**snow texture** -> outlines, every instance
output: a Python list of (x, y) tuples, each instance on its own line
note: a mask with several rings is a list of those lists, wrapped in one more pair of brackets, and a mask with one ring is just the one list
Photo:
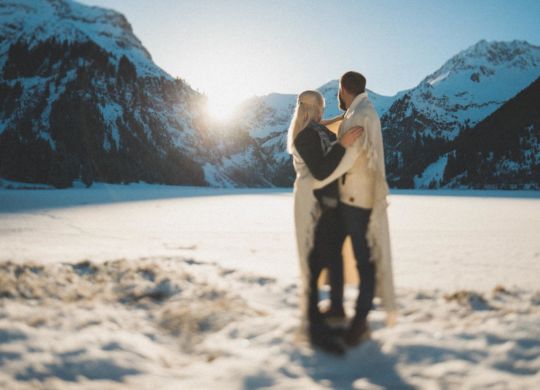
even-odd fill
[(429, 165), (424, 171), (421, 176), (415, 176), (414, 181), (415, 188), (422, 189), (430, 188), (431, 183), (436, 183), (438, 187), (443, 178), (444, 173), (448, 160), (448, 154), (444, 154), (446, 155), (441, 156), (437, 161)]
[[(127, 186), (99, 184), (87, 189), (5, 189), (17, 183), (4, 183), (0, 195), (0, 387), (23, 389), (118, 388), (151, 389), (204, 388), (343, 388), (366, 389), (393, 388), (496, 388), (531, 389), (540, 387), (540, 291), (538, 287), (540, 246), (536, 235), (540, 228), (539, 198), (538, 192), (474, 191), (392, 191), (389, 212), (399, 310), (398, 324), (391, 328), (384, 327), (384, 313), (378, 305), (368, 318), (373, 337), (340, 359), (311, 348), (298, 339), (298, 267), (295, 253), (292, 217), (292, 197), (289, 190), (240, 190), (159, 186), (140, 183)], [(357, 291), (351, 285), (345, 293), (349, 314)]]
[(440, 123), (445, 123), (451, 139), (458, 135), (459, 126), (467, 121), (469, 125), (474, 125), (492, 113), (504, 103), (529, 85), (540, 76), (540, 47), (532, 45), (525, 41), (497, 42), (488, 42), (483, 40), (462, 51), (454, 56), (435, 72), (424, 79), (419, 85), (408, 92), (412, 106), (420, 113)]

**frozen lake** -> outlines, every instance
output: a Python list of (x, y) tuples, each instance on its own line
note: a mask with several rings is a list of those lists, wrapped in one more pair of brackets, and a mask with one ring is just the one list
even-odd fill
[[(298, 270), (292, 220), (292, 193), (288, 190), (231, 190), (140, 185), (98, 185), (90, 189), (44, 190), (0, 190), (0, 388), (109, 389), (247, 389), (269, 387), (297, 389), (466, 388), (532, 389), (540, 387), (540, 239), (540, 200), (537, 192), (392, 192), (389, 211), (399, 318), (395, 327), (384, 327), (385, 312), (376, 306), (369, 316), (372, 337), (340, 358), (313, 349), (295, 337), (299, 322), (298, 295)], [(350, 316), (356, 290), (349, 288), (345, 297)]]
[[(236, 190), (143, 185), (124, 186), (99, 184), (89, 189), (45, 190), (0, 190), (0, 260), (34, 260), (42, 262), (74, 262), (86, 259), (98, 261), (126, 258), (178, 256), (222, 265), (282, 279), (287, 282), (297, 279), (298, 273), (292, 215), (292, 192), (288, 190)], [(499, 284), (536, 289), (540, 272), (540, 194), (536, 192), (428, 191), (394, 191), (390, 197), (389, 212), (396, 284), (400, 287), (455, 289), (460, 288), (489, 289)]]

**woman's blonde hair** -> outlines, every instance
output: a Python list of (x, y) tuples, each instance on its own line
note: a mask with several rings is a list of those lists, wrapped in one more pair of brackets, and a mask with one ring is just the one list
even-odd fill
[(307, 90), (298, 95), (296, 105), (295, 111), (288, 130), (287, 148), (288, 152), (292, 154), (293, 146), (295, 138), (302, 130), (306, 128), (310, 121), (314, 120), (318, 120), (322, 113), (325, 104), (323, 96), (317, 91), (311, 90)]

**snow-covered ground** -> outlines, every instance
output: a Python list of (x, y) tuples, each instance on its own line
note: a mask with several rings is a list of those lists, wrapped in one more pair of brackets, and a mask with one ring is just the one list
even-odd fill
[[(47, 190), (0, 190), (0, 388), (257, 388), (271, 386), (282, 388), (540, 388), (540, 194), (535, 192), (415, 191), (394, 191), (390, 197), (390, 217), (395, 277), (399, 302), (398, 324), (392, 328), (384, 327), (384, 312), (378, 308), (369, 315), (373, 338), (339, 358), (310, 349), (297, 338), (298, 313), (297, 304), (298, 270), (293, 236), (292, 195), (289, 190), (238, 190), (138, 185), (125, 186), (98, 184), (89, 189)], [(347, 289), (348, 304), (352, 304), (356, 290)]]

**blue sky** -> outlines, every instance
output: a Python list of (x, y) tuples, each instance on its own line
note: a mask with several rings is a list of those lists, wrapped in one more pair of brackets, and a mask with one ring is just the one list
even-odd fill
[(126, 15), (136, 34), (151, 53), (155, 62), (169, 73), (187, 80), (193, 87), (212, 96), (222, 96), (228, 99), (238, 100), (254, 94), (265, 94), (270, 92), (297, 93), (305, 89), (316, 88), (330, 80), (338, 78), (344, 71), (353, 69), (362, 72), (367, 78), (369, 88), (379, 93), (389, 95), (414, 86), (426, 76), (434, 71), (453, 55), (482, 39), (493, 40), (525, 40), (540, 46), (540, 1), (534, 0), (405, 1), (391, 0), (365, 1), (267, 0), (263, 1), (215, 0), (82, 0), (81, 2), (115, 9)]

